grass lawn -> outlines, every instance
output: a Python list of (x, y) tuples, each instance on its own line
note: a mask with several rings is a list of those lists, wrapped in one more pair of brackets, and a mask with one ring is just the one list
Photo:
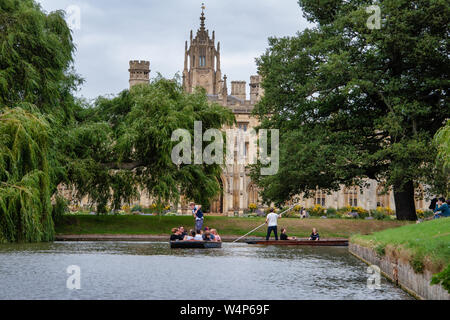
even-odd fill
[(416, 272), (420, 272), (426, 269), (434, 273), (442, 271), (450, 262), (450, 218), (429, 221), (418, 224), (407, 225), (399, 228), (386, 230), (369, 235), (364, 236), (360, 235), (356, 235), (351, 238), (351, 242), (375, 249), (376, 252), (381, 255), (387, 254), (409, 262)]
[[(65, 216), (61, 222), (56, 227), (56, 233), (62, 235), (101, 234), (160, 235), (169, 235), (171, 228), (182, 225), (187, 229), (193, 228), (194, 219), (190, 216), (161, 217), (155, 216), (81, 216)], [(352, 235), (357, 234), (368, 234), (373, 232), (405, 225), (408, 222), (392, 221), (360, 220), (328, 219), (304, 219), (306, 220), (284, 218), (279, 220), (279, 228), (286, 227), (290, 236), (305, 237), (309, 236), (313, 227), (318, 228), (320, 235), (324, 238), (335, 237), (344, 237), (348, 238)], [(206, 216), (204, 225), (218, 230), (221, 235), (231, 235), (236, 236), (243, 235), (266, 221), (264, 218), (235, 218), (211, 216)], [(265, 236), (266, 228), (263, 227), (253, 234), (253, 236)]]

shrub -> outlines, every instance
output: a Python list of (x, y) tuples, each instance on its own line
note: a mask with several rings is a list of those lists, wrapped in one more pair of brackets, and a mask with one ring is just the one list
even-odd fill
[(373, 210), (371, 215), (372, 215), (373, 218), (377, 220), (384, 220), (388, 219), (388, 215), (387, 217), (383, 212), (377, 210)]
[(143, 212), (143, 210), (142, 206), (138, 205), (136, 205), (132, 207), (131, 212)]
[(252, 212), (254, 212), (258, 207), (256, 204), (252, 203), (250, 204), (249, 205), (249, 210)]
[(417, 217), (420, 219), (425, 219), (433, 216), (435, 214), (431, 211), (429, 210), (423, 211), (425, 210), (416, 210)]
[(416, 255), (410, 260), (410, 264), (413, 269), (416, 273), (422, 273), (424, 270), (423, 256), (421, 255)]
[(328, 217), (333, 216), (335, 216), (337, 212), (338, 211), (334, 208), (330, 207), (328, 208), (327, 209), (327, 215)]
[(375, 252), (376, 252), (378, 256), (383, 257), (381, 256), (385, 256), (385, 246), (380, 244), (375, 247)]
[(446, 289), (450, 294), (450, 263), (443, 271), (437, 274), (433, 275), (431, 282), (432, 285), (441, 284), (444, 289)]
[(313, 207), (314, 208), (307, 209), (307, 210), (310, 215), (311, 216), (315, 216), (319, 217), (323, 216), (325, 212), (325, 208), (318, 204)]

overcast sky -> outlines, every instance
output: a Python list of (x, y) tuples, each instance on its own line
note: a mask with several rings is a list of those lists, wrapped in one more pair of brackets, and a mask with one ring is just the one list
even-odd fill
[(67, 10), (71, 5), (80, 8), (80, 28), (75, 30), (73, 34), (77, 50), (75, 57), (75, 69), (86, 81), (79, 94), (89, 99), (106, 94), (116, 94), (128, 87), (128, 74), (129, 60), (149, 60), (151, 64), (151, 77), (156, 76), (156, 72), (160, 72), (163, 76), (171, 78), (175, 74), (182, 71), (184, 62), (184, 42), (189, 39), (190, 30), (196, 31), (199, 27), (202, 1), (206, 6), (206, 27), (211, 31), (216, 30), (216, 41), (221, 41), (221, 56), (222, 72), (227, 74), (229, 81), (242, 80), (249, 82), (249, 77), (256, 73), (255, 58), (261, 55), (267, 47), (267, 39), (271, 36), (288, 36), (306, 28), (308, 24), (304, 18), (296, 0), (158, 0), (38, 0), (46, 12), (60, 9)]

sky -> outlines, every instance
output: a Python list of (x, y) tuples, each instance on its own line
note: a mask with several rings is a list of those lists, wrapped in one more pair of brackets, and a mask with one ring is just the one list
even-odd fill
[(242, 80), (247, 82), (247, 93), (250, 75), (257, 74), (255, 59), (263, 54), (268, 46), (268, 37), (292, 36), (309, 26), (296, 0), (149, 0), (37, 0), (45, 11), (63, 10), (67, 12), (66, 18), (73, 31), (73, 36), (77, 49), (75, 55), (75, 69), (86, 81), (77, 95), (89, 99), (93, 99), (100, 95), (116, 94), (129, 87), (129, 60), (150, 60), (151, 77), (155, 77), (159, 71), (166, 78), (171, 78), (179, 71), (181, 75), (184, 64), (184, 46), (190, 35), (190, 30), (194, 30), (194, 35), (200, 24), (201, 4), (205, 3), (206, 28), (216, 32), (216, 41), (221, 41), (221, 65), (222, 73), (227, 75), (229, 81)]

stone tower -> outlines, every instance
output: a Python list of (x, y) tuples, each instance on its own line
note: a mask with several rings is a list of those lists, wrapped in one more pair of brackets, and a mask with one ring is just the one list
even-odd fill
[(129, 63), (130, 67), (129, 71), (130, 75), (129, 82), (130, 86), (130, 90), (134, 85), (145, 83), (147, 84), (149, 83), (150, 75), (150, 62), (148, 61), (140, 61), (134, 60)]
[(201, 24), (194, 39), (192, 30), (190, 34), (190, 44), (188, 49), (188, 40), (185, 44), (185, 56), (183, 76), (183, 87), (187, 92), (192, 93), (196, 87), (201, 87), (205, 88), (207, 94), (213, 95), (217, 95), (221, 89), (220, 48), (220, 41), (215, 47), (215, 31), (212, 32), (212, 39), (209, 35), (209, 30), (205, 30), (205, 13), (204, 15), (205, 6), (203, 5), (200, 19)]
[(260, 100), (264, 94), (264, 91), (261, 85), (262, 80), (260, 75), (254, 75), (250, 77), (250, 98), (251, 104), (255, 104), (260, 101)]

